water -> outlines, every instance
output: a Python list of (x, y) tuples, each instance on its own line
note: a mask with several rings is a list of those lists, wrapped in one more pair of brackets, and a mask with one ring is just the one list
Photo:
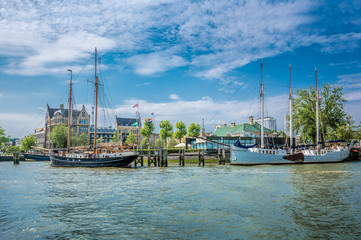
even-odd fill
[(242, 167), (238, 166), (213, 166), (199, 167), (195, 166), (159, 168), (118, 169), (56, 168), (50, 167), (48, 162), (21, 162), (19, 166), (15, 166), (10, 162), (0, 162), (0, 239), (234, 239), (361, 239), (361, 162), (331, 164), (267, 166)]

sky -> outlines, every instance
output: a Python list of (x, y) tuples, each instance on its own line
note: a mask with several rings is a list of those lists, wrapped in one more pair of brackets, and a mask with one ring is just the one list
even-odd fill
[(99, 120), (101, 127), (114, 126), (114, 117), (136, 117), (136, 108), (132, 107), (138, 102), (142, 118), (153, 117), (157, 126), (161, 120), (170, 120), (172, 125), (181, 120), (188, 125), (193, 122), (202, 125), (203, 118), (206, 132), (214, 131), (215, 124), (245, 123), (250, 115), (259, 117), (260, 63), (264, 62), (263, 73), (265, 96), (266, 116), (276, 117), (278, 130), (283, 130), (284, 116), (288, 111), (288, 95), (289, 67), (291, 63), (293, 92), (314, 85), (316, 67), (320, 89), (324, 83), (340, 85), (344, 87), (345, 110), (358, 123), (361, 119), (361, 0), (337, 1), (298, 0), (288, 1), (247, 0), (243, 1), (195, 0), (140, 0), (76, 1), (72, 0), (32, 1), (0, 1), (0, 125), (11, 137), (22, 137), (43, 126), (47, 104), (54, 108), (62, 104), (67, 105), (70, 75), (69, 68), (73, 71), (73, 92), (74, 104), (79, 111), (84, 103), (90, 115), (93, 95), (91, 87), (94, 81), (94, 48), (98, 48), (99, 79), (102, 83), (100, 92), (108, 94), (100, 100), (106, 107), (100, 111), (107, 114)]

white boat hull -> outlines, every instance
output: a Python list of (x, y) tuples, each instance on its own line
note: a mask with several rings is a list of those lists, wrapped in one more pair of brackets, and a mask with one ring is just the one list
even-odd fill
[(336, 148), (338, 149), (334, 149), (331, 151), (321, 150), (319, 155), (316, 150), (305, 150), (303, 151), (304, 155), (304, 162), (307, 163), (325, 163), (336, 162), (340, 162), (344, 160), (348, 157), (350, 153), (350, 149), (344, 148)]
[[(249, 165), (272, 164), (293, 164), (297, 163), (283, 158), (287, 155), (285, 150), (273, 150), (257, 149), (257, 151), (254, 149), (245, 149), (231, 146), (231, 165)], [(340, 162), (346, 159), (349, 155), (349, 149), (339, 149), (331, 151), (321, 151), (320, 155), (317, 154), (316, 150), (304, 152), (304, 163), (323, 163)]]
[(273, 151), (269, 151), (270, 154), (260, 151), (256, 152), (257, 151), (251, 151), (255, 149), (246, 149), (240, 148), (233, 146), (231, 146), (231, 155), (230, 160), (232, 165), (249, 165), (270, 164), (289, 164), (294, 162), (285, 159), (282, 157), (286, 156), (286, 152), (283, 150), (274, 150), (274, 154), (273, 155)]

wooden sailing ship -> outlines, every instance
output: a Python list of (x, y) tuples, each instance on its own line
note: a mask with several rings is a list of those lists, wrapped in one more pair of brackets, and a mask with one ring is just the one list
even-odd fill
[(68, 138), (66, 151), (54, 151), (50, 156), (51, 166), (58, 167), (129, 167), (132, 162), (137, 159), (138, 155), (136, 152), (129, 151), (126, 147), (119, 145), (119, 143), (97, 143), (97, 119), (98, 97), (98, 90), (97, 61), (97, 50), (95, 47), (95, 76), (94, 74), (95, 82), (95, 106), (94, 139), (94, 143), (92, 147), (88, 146), (74, 147), (70, 148), (70, 140), (71, 106), (72, 76), (70, 82), (70, 91), (68, 103), (69, 103), (68, 126)]

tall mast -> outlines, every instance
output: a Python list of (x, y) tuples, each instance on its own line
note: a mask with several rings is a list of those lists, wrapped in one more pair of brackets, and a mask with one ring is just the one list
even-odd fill
[(94, 154), (96, 150), (97, 130), (97, 112), (98, 94), (98, 85), (97, 68), (97, 48), (95, 48), (95, 113), (94, 130)]
[(261, 100), (261, 148), (264, 148), (264, 101), (263, 84), (263, 60), (261, 60), (261, 90), (260, 94)]
[(289, 118), (290, 116), (289, 127), (290, 145), (290, 149), (292, 155), (293, 138), (293, 134), (292, 119), (293, 119), (292, 112), (292, 94), (291, 77), (291, 63), (289, 66)]
[(317, 68), (315, 68), (315, 86), (316, 92), (315, 90), (316, 107), (316, 140), (317, 150), (319, 147), (319, 117), (319, 103), (318, 94), (317, 77)]
[(70, 81), (70, 90), (68, 102), (68, 129), (67, 146), (67, 152), (69, 152), (70, 144), (70, 139), (71, 127), (70, 129), (71, 123), (71, 112), (72, 114), (71, 108), (71, 104), (72, 88), (72, 71), (71, 69), (67, 69), (67, 71), (69, 71), (71, 76)]

